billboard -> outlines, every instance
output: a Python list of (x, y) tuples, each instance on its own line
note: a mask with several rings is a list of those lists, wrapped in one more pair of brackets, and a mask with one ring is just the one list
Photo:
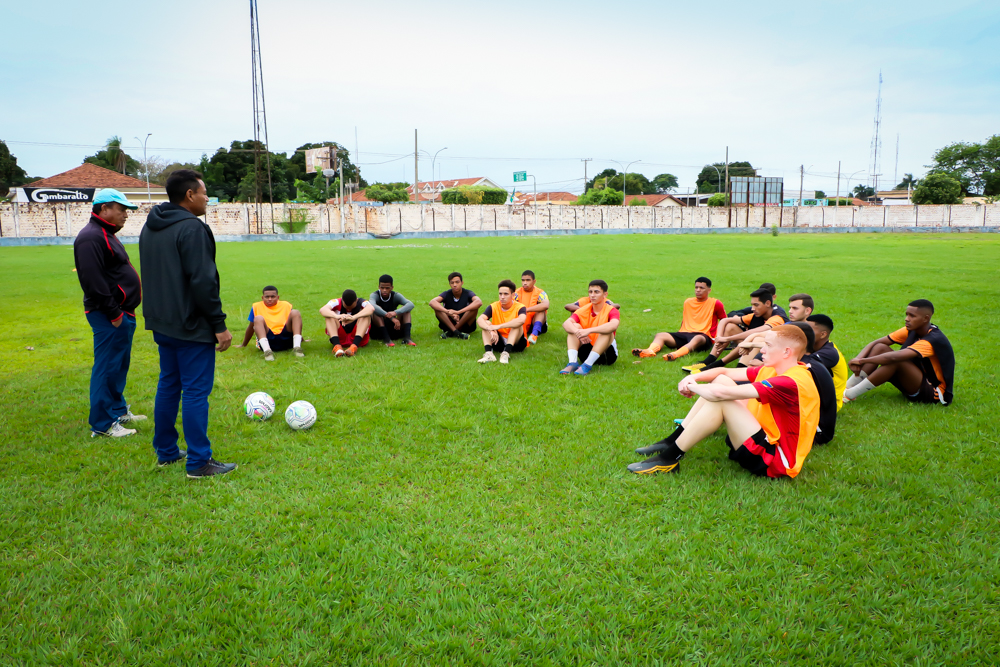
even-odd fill
[(328, 168), (332, 169), (335, 156), (333, 147), (320, 147), (322, 148), (307, 149), (305, 152), (305, 159), (306, 173), (316, 173)]
[(39, 188), (29, 187), (17, 188), (17, 195), (15, 201), (19, 203), (63, 203), (92, 202), (97, 188), (67, 188), (43, 187)]
[(783, 201), (783, 179), (778, 177), (730, 177), (730, 203), (735, 206), (781, 206)]

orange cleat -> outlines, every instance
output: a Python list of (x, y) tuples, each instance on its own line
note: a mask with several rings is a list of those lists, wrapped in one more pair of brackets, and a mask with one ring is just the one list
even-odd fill
[(342, 357), (345, 353), (344, 349), (338, 344), (333, 346), (331, 350), (331, 354), (332, 354), (336, 357)]
[(679, 358), (674, 355), (676, 354), (672, 352), (664, 355), (662, 356), (663, 360), (668, 361), (673, 361), (677, 358)]
[(351, 344), (344, 352), (344, 354), (349, 357), (353, 357), (357, 353), (358, 349), (357, 345)]
[(643, 349), (637, 348), (632, 350), (632, 355), (641, 358), (648, 358), (656, 356), (656, 354), (648, 349)]

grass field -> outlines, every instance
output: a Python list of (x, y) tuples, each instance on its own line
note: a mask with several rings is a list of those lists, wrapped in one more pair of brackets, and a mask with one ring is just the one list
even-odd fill
[[(191, 482), (180, 466), (156, 469), (149, 420), (130, 439), (91, 441), (86, 424), (91, 343), (69, 247), (0, 248), (6, 294), (0, 341), (3, 446), (0, 450), (0, 663), (5, 665), (652, 664), (997, 664), (1000, 660), (998, 369), (993, 338), (1000, 327), (1000, 239), (993, 235), (894, 235), (636, 236), (223, 244), (218, 248), (224, 305), (234, 337), (241, 339), (250, 305), (268, 282), (305, 314), (306, 359), (283, 353), (267, 366), (256, 351), (232, 349), (219, 356), (209, 427), (217, 459), (241, 464), (226, 478)], [(680, 304), (703, 273), (729, 310), (743, 306), (760, 281), (776, 282), (779, 299), (805, 290), (836, 323), (833, 339), (847, 355), (901, 325), (906, 302), (929, 297), (958, 357), (955, 404), (947, 408), (909, 404), (888, 385), (843, 408), (834, 443), (814, 450), (796, 480), (754, 480), (726, 458), (721, 435), (690, 453), (680, 474), (641, 479), (626, 472), (633, 448), (663, 437), (691, 403), (675, 393), (681, 365), (654, 360), (635, 365), (627, 350), (680, 323)], [(475, 364), (483, 349), (478, 339), (440, 341), (427, 300), (447, 287), (445, 274), (456, 269), (487, 304), (495, 298), (496, 283), (534, 269), (563, 321), (562, 304), (585, 295), (588, 280), (603, 277), (622, 306), (619, 364), (582, 378), (557, 376), (567, 357), (559, 325), (508, 367)], [(394, 275), (397, 289), (415, 302), (415, 348), (371, 346), (353, 359), (332, 359), (317, 309), (348, 286), (368, 294), (383, 271)], [(308, 432), (291, 432), (280, 417), (254, 424), (242, 416), (242, 399), (256, 389), (271, 392), (281, 410), (296, 398), (313, 402), (320, 421)], [(135, 411), (152, 415), (157, 369), (156, 348), (139, 320), (127, 394)]]

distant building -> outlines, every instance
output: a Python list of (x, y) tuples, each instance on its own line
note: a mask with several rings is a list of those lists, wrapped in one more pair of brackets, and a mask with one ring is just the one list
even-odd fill
[[(145, 181), (129, 176), (89, 163), (85, 163), (71, 170), (15, 188), (14, 201), (18, 203), (57, 203), (90, 202), (101, 189), (112, 188), (119, 190), (132, 202), (141, 203), (147, 200), (147, 185)], [(148, 199), (155, 203), (164, 202), (168, 200), (164, 186), (150, 183)]]
[(912, 205), (912, 192), (904, 189), (902, 190), (878, 191), (873, 201), (885, 205)]
[(577, 200), (579, 196), (575, 194), (567, 192), (544, 192), (535, 194), (518, 192), (515, 195), (513, 204), (518, 205), (537, 205), (541, 206), (550, 205), (566, 205), (571, 204)]
[[(441, 192), (446, 189), (462, 186), (482, 186), (495, 188), (499, 186), (486, 177), (471, 177), (471, 178), (448, 180), (441, 180), (418, 183), (418, 197), (416, 201), (423, 203), (441, 202)], [(407, 187), (407, 192), (410, 196), (410, 201), (414, 201), (413, 186)]]
[(681, 206), (685, 205), (677, 196), (670, 194), (643, 194), (638, 195), (625, 195), (623, 205), (627, 205), (634, 200), (644, 200), (648, 206), (658, 207)]

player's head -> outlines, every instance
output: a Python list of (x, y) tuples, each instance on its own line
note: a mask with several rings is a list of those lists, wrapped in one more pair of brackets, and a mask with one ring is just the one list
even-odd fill
[(774, 367), (787, 361), (798, 361), (805, 353), (808, 343), (806, 335), (798, 326), (786, 324), (779, 326), (765, 334), (761, 356), (764, 366)]
[(770, 315), (773, 303), (773, 294), (767, 289), (762, 287), (756, 290), (751, 293), (751, 306), (754, 316), (763, 317)]
[(391, 275), (387, 274), (384, 274), (379, 277), (378, 286), (379, 291), (383, 299), (388, 299), (393, 290), (393, 279)]
[(180, 169), (171, 173), (166, 182), (165, 187), (170, 202), (182, 206), (197, 216), (204, 215), (207, 209), (208, 197), (202, 174), (190, 169)]
[(348, 310), (353, 309), (356, 303), (357, 299), (357, 295), (355, 291), (350, 289), (346, 289), (342, 294), (341, 301), (343, 306)]
[(807, 321), (811, 326), (814, 332), (814, 349), (821, 349), (829, 340), (830, 335), (834, 327), (834, 323), (830, 317), (824, 314), (813, 314), (808, 317)]
[(535, 274), (532, 270), (527, 270), (522, 273), (521, 278), (521, 285), (524, 290), (529, 292), (533, 290), (535, 283)]
[(588, 295), (592, 304), (598, 304), (606, 299), (606, 295), (608, 290), (608, 285), (604, 280), (596, 279), (589, 282)]
[(272, 307), (279, 301), (279, 296), (277, 288), (271, 284), (263, 288), (262, 293), (262, 300), (266, 306)]
[(815, 334), (811, 325), (807, 322), (795, 321), (791, 321), (786, 324), (794, 326), (802, 330), (805, 335), (807, 340), (806, 353), (812, 353), (817, 349), (815, 345)]
[(789, 302), (788, 315), (791, 321), (802, 322), (806, 320), (812, 313), (814, 309), (814, 300), (810, 295), (803, 293), (798, 293), (789, 297)]
[(917, 299), (909, 303), (906, 309), (905, 318), (905, 328), (910, 331), (919, 330), (923, 329), (929, 324), (934, 313), (934, 307), (931, 301), (924, 299)]
[(137, 205), (130, 203), (124, 194), (113, 188), (104, 188), (96, 195), (93, 203), (92, 212), (106, 222), (110, 224), (118, 230), (122, 229), (128, 217), (128, 211), (138, 209)]
[(711, 291), (712, 281), (706, 277), (698, 277), (695, 282), (695, 298), (701, 301), (707, 298)]
[(766, 289), (771, 293), (772, 297), (772, 302), (777, 293), (776, 291), (776, 287), (773, 283), (765, 282), (760, 285), (759, 289)]
[(463, 279), (462, 274), (456, 271), (449, 274), (448, 277), (449, 284), (453, 292), (457, 293), (461, 292), (463, 284)]
[(515, 283), (508, 279), (503, 279), (498, 285), (498, 294), (501, 304), (505, 307), (509, 306), (513, 299), (513, 295), (516, 289)]

